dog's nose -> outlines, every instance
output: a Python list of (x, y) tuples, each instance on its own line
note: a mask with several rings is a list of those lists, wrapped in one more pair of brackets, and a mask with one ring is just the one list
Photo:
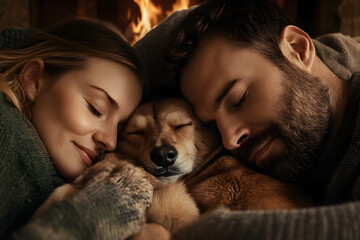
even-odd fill
[(158, 147), (153, 148), (153, 149), (150, 154), (150, 157), (153, 162), (158, 166), (167, 167), (171, 165), (176, 161), (177, 157), (178, 154), (176, 149), (173, 146), (165, 144), (165, 145)]

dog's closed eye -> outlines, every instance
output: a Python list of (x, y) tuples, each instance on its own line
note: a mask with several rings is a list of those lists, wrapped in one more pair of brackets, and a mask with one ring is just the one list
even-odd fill
[(131, 131), (126, 134), (128, 135), (144, 135), (144, 131)]
[(174, 126), (174, 129), (177, 130), (178, 130), (184, 127), (191, 126), (192, 124), (192, 122), (187, 122), (189, 123), (181, 124)]

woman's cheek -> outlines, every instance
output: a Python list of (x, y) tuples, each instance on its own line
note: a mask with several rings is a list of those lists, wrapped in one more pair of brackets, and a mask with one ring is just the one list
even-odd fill
[(72, 132), (81, 135), (88, 133), (91, 129), (95, 128), (96, 124), (95, 120), (96, 116), (92, 115), (90, 111), (85, 107), (78, 105), (73, 104), (72, 107), (65, 108), (61, 117), (63, 122), (65, 125), (64, 127), (68, 129)]

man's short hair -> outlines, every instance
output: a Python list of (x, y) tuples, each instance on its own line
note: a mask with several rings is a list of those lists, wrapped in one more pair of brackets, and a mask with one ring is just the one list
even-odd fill
[(220, 34), (245, 46), (253, 48), (280, 67), (287, 61), (283, 55), (279, 47), (279, 43), (282, 30), (285, 26), (293, 24), (292, 20), (274, 3), (264, 0), (210, 0), (203, 3), (190, 12), (187, 16), (172, 33), (165, 47), (165, 59), (174, 78), (178, 78), (181, 70), (186, 64), (193, 54), (200, 42), (213, 34)]

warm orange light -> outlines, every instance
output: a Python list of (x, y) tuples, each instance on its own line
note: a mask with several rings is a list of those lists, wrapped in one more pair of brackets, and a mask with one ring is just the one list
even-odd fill
[(150, 0), (133, 0), (138, 6), (140, 10), (141, 14), (140, 18), (137, 23), (131, 22), (128, 27), (133, 35), (133, 39), (131, 42), (132, 44), (142, 37), (148, 32), (162, 21), (165, 17), (169, 15), (173, 12), (179, 10), (188, 8), (191, 0), (178, 0), (172, 5), (172, 9), (169, 11), (165, 11), (161, 6), (157, 6)]
[(190, 4), (190, 0), (179, 0), (175, 2), (172, 6), (172, 10), (167, 12), (166, 11), (167, 15), (167, 16), (171, 14), (171, 13), (175, 11), (189, 8)]

